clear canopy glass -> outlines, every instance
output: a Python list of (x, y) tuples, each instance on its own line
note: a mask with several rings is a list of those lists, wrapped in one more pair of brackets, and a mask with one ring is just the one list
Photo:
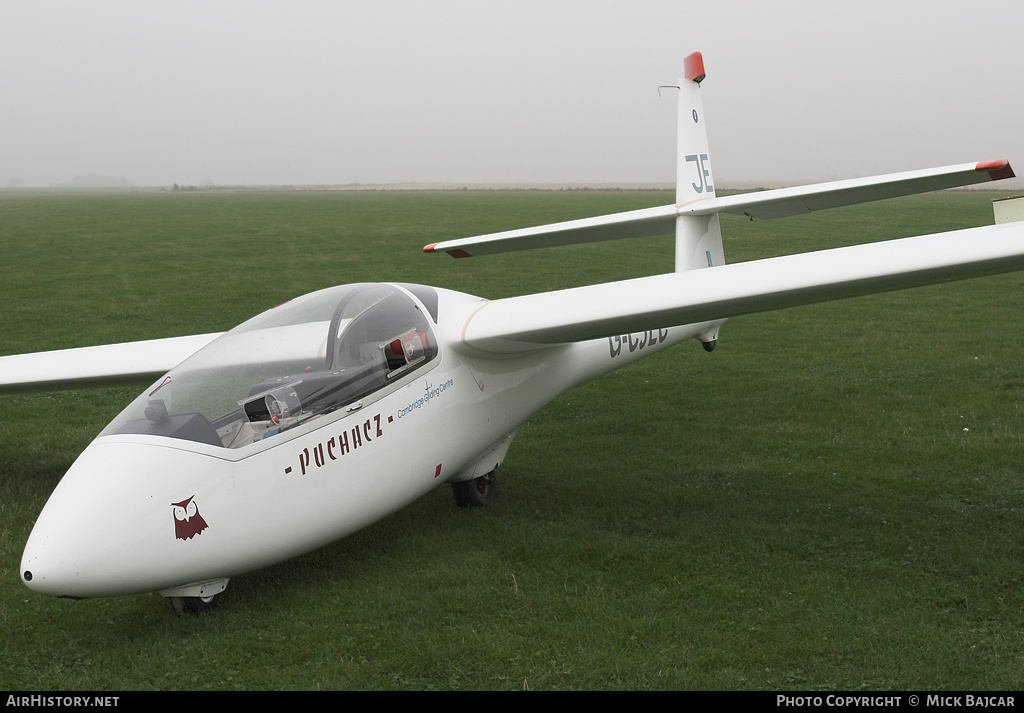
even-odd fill
[(135, 433), (167, 436), (228, 448), (240, 448), (260, 441), (344, 407), (350, 407), (429, 363), (438, 352), (428, 315), (405, 291), (387, 284), (354, 284), (327, 289), (300, 297), (254, 317), (217, 339), (168, 373), (126, 408), (100, 435)]

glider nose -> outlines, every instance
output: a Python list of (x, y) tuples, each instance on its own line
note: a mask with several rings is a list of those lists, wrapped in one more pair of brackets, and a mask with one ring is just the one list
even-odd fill
[(37, 557), (30, 557), (27, 549), (22, 562), (21, 575), (23, 583), (31, 590), (41, 594), (53, 596), (71, 596), (59, 593), (64, 590), (59, 586), (53, 586), (57, 584), (57, 578), (52, 576), (48, 578), (45, 574), (48, 570), (53, 571), (44, 564), (42, 570), (44, 573), (41, 577), (36, 574), (40, 570), (32, 564), (26, 564), (26, 559), (30, 562), (38, 561)]
[(147, 592), (181, 584), (182, 569), (173, 567), (175, 535), (176, 506), (185, 499), (180, 495), (208, 475), (216, 458), (151, 443), (120, 441), (115, 438), (96, 441), (85, 450), (57, 486), (37, 520), (25, 546), (20, 569), (21, 579), (30, 590), (50, 596), (81, 598)]

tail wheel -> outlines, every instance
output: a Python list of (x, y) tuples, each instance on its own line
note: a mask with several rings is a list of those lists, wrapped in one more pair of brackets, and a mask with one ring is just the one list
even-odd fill
[(487, 474), (471, 480), (452, 483), (453, 493), (457, 505), (464, 508), (485, 506), (493, 502), (497, 494), (497, 471), (492, 471)]
[(220, 593), (209, 596), (170, 597), (168, 598), (176, 613), (181, 614), (195, 614), (207, 612), (213, 610), (218, 605)]

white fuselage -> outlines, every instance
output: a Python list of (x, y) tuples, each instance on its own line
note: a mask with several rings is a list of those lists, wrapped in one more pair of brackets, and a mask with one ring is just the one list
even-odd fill
[(393, 390), (363, 400), (283, 435), (234, 450), (165, 436), (134, 434), (104, 435), (90, 444), (61, 481), (39, 517), (26, 546), (21, 571), (29, 588), (55, 596), (90, 597), (166, 590), (197, 582), (226, 578), (282, 561), (335, 541), (390, 514), (443, 483), (469, 479), (496, 468), (517, 428), (532, 414), (567, 389), (700, 333), (701, 325), (619, 336), (512, 355), (475, 354), (459, 341), (464, 324), (482, 302), (479, 298), (437, 289), (439, 358)]

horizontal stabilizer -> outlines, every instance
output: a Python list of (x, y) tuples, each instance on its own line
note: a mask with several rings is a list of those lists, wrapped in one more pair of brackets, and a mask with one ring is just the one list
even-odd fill
[(213, 333), (70, 349), (0, 357), (0, 394), (38, 390), (53, 390), (121, 384), (149, 384), (220, 335)]
[(718, 266), (710, 268), (496, 300), (481, 307), (463, 326), (462, 347), (473, 352), (510, 353), (532, 350), (544, 346), (728, 318), (734, 316), (1015, 270), (1024, 268), (1024, 223), (1011, 223)]
[(446, 252), (454, 257), (467, 257), (581, 243), (669, 234), (674, 232), (677, 217), (708, 215), (722, 212), (747, 216), (753, 219), (767, 219), (797, 215), (813, 211), (975, 184), (1015, 177), (1007, 160), (994, 161), (959, 165), (750, 193), (706, 198), (683, 205), (668, 205), (436, 243), (426, 246), (423, 251), (430, 253)]

